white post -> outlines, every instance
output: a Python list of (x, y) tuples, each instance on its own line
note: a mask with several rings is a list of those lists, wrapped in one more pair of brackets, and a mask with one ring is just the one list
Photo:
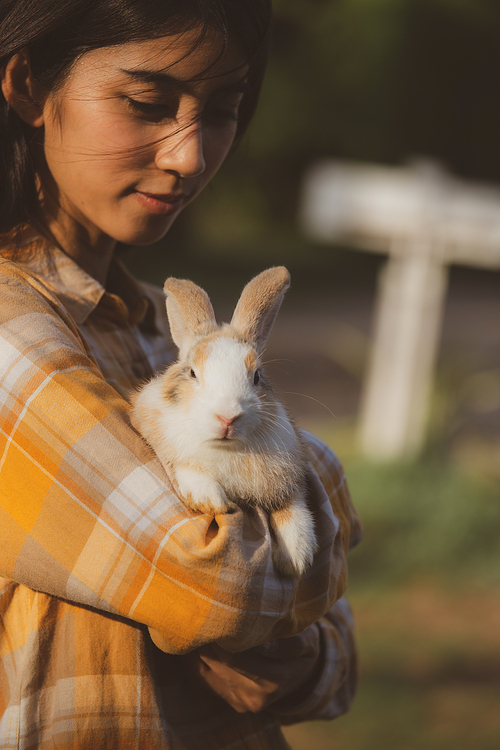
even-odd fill
[(432, 374), (437, 353), (446, 288), (447, 272), (445, 266), (422, 247), (420, 252), (407, 252), (390, 257), (380, 277), (373, 349), (362, 407), (361, 428), (361, 446), (365, 454), (375, 459), (391, 459), (411, 456), (418, 452), (424, 440)]
[(459, 263), (487, 268), (500, 268), (500, 190), (495, 186), (469, 184), (448, 175), (437, 165), (426, 162), (402, 168), (330, 162), (324, 162), (313, 167), (306, 179), (303, 210), (304, 225), (311, 236), (323, 241), (339, 241), (367, 250), (390, 254), (379, 283), (374, 343), (370, 368), (364, 389), (360, 432), (363, 452), (373, 459), (396, 459), (415, 454), (424, 442), (430, 392), (444, 305), (448, 264)]

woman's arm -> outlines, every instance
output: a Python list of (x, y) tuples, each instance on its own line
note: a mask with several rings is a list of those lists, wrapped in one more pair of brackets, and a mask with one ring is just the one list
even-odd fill
[[(237, 512), (215, 518), (191, 515), (172, 492), (163, 469), (128, 420), (128, 404), (104, 380), (87, 351), (78, 330), (61, 305), (42, 285), (26, 279), (12, 264), (0, 264), (0, 529), (0, 574), (36, 590), (127, 617), (151, 627), (155, 642), (166, 651), (179, 654), (215, 640), (230, 650), (243, 650), (261, 642), (294, 634), (322, 616), (345, 589), (345, 558), (351, 532), (348, 512), (335, 516), (333, 508), (346, 505), (342, 493), (330, 498), (316, 470), (311, 472), (311, 485), (320, 549), (308, 574), (301, 582), (276, 577), (271, 561), (269, 532), (264, 514)], [(338, 467), (332, 466), (331, 483), (343, 483)]]
[(354, 623), (348, 601), (343, 596), (319, 622), (312, 625), (307, 630), (316, 628), (318, 635), (318, 653), (315, 670), (309, 682), (304, 682), (297, 691), (270, 705), (269, 710), (279, 717), (282, 724), (292, 724), (304, 721), (334, 719), (348, 711), (354, 698), (358, 683), (358, 661), (354, 630)]
[(335, 718), (349, 710), (357, 687), (357, 658), (352, 617), (346, 598), (341, 598), (320, 621), (311, 625), (304, 631), (290, 638), (277, 640), (238, 654), (232, 654), (211, 643), (192, 653), (193, 666), (202, 679), (221, 697), (239, 713), (267, 710), (278, 717), (283, 725), (305, 721)]

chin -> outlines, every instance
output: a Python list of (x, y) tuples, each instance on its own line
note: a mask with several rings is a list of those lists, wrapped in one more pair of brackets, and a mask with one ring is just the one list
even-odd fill
[(163, 238), (172, 226), (175, 217), (171, 217), (167, 223), (164, 221), (161, 226), (133, 227), (126, 231), (121, 230), (112, 235), (116, 241), (127, 245), (146, 246), (154, 244)]

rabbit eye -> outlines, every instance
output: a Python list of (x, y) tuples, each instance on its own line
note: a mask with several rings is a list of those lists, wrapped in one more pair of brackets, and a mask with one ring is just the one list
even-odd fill
[(196, 373), (195, 373), (194, 369), (191, 368), (189, 374), (191, 378), (196, 379), (197, 379)]
[(255, 372), (253, 381), (254, 385), (257, 385), (260, 381), (260, 374), (259, 370), (256, 370)]

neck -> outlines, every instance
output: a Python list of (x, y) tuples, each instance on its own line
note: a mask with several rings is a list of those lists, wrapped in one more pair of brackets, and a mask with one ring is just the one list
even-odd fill
[(63, 251), (73, 259), (80, 267), (104, 286), (106, 281), (109, 268), (117, 242), (113, 238), (94, 227), (88, 228), (78, 222), (59, 206), (52, 206), (50, 211), (45, 204), (44, 209), (44, 223), (52, 237)]
[(85, 271), (104, 286), (106, 281), (109, 268), (117, 242), (108, 236), (103, 236), (97, 241), (92, 241), (86, 236), (82, 237), (77, 227), (73, 232), (61, 231), (61, 227), (58, 223), (52, 226), (49, 223), (49, 230), (59, 246), (68, 255)]
[(104, 286), (106, 281), (110, 263), (117, 243), (113, 238), (101, 231), (98, 227), (86, 220), (75, 205), (67, 205), (52, 177), (50, 171), (42, 158), (40, 172), (37, 179), (40, 201), (40, 223), (48, 229), (49, 238), (55, 240), (59, 247), (77, 263), (80, 267)]

